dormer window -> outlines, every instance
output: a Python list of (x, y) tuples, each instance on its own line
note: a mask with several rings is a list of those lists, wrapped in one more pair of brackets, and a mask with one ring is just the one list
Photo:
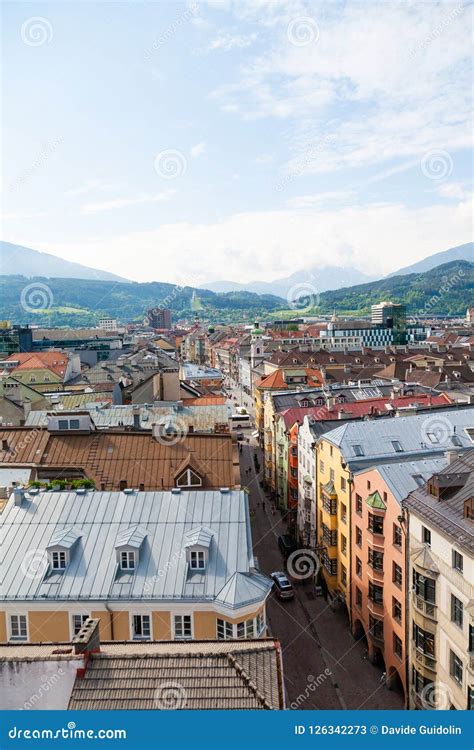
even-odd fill
[(176, 484), (177, 487), (198, 487), (202, 486), (202, 480), (200, 476), (194, 471), (188, 467), (181, 475), (177, 477)]
[(122, 551), (120, 555), (120, 566), (122, 570), (134, 570), (136, 566), (136, 557), (134, 551)]
[(138, 569), (140, 550), (147, 536), (147, 531), (137, 526), (131, 526), (119, 532), (115, 547), (118, 566), (121, 571), (132, 572)]
[(204, 550), (190, 550), (190, 568), (196, 570), (203, 570), (205, 567), (205, 554)]
[(53, 570), (65, 570), (67, 566), (67, 553), (64, 551), (53, 551), (51, 554), (51, 566)]

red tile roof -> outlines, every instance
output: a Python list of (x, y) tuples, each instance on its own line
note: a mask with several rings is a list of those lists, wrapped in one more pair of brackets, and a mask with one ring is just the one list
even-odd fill
[(63, 376), (67, 367), (69, 361), (67, 356), (61, 352), (40, 352), (38, 353), (20, 353), (14, 354), (7, 358), (6, 362), (14, 362), (18, 361), (20, 364), (11, 371), (14, 372), (18, 370), (41, 369), (48, 369), (60, 376)]

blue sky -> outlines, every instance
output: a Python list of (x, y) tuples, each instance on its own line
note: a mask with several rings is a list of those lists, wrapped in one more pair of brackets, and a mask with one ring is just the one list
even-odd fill
[(372, 274), (385, 274), (429, 254), (472, 240), (471, 85), (470, 52), (472, 9), (462, 2), (321, 2), (246, 0), (235, 2), (64, 2), (4, 3), (3, 102), (4, 211), (3, 238), (138, 280), (159, 280), (196, 285), (221, 278), (270, 280), (301, 269), (330, 264), (350, 265)]

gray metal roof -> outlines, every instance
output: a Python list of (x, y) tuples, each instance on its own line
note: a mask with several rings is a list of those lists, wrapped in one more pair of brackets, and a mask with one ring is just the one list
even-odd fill
[[(16, 506), (12, 495), (5, 508), (2, 519), (2, 545), (0, 567), (3, 579), (0, 588), (1, 600), (54, 600), (161, 600), (216, 600), (232, 609), (264, 600), (271, 588), (271, 580), (254, 570), (247, 494), (243, 491), (175, 491), (171, 492), (136, 492), (132, 494), (90, 491), (83, 495), (72, 492), (40, 493), (26, 497), (21, 506)], [(62, 530), (79, 530), (81, 535), (71, 550), (69, 563), (64, 573), (48, 569), (46, 549)], [(190, 532), (198, 527), (204, 527), (212, 532), (205, 571), (188, 571), (185, 546)], [(141, 544), (137, 568), (133, 572), (118, 570), (116, 556), (117, 539), (135, 539), (137, 526), (144, 537)], [(34, 558), (36, 572), (30, 576), (18, 574), (19, 561)]]
[(376, 467), (381, 477), (386, 483), (389, 488), (396, 499), (400, 502), (407, 497), (409, 493), (421, 486), (420, 482), (427, 482), (430, 477), (435, 473), (442, 470), (448, 463), (448, 459), (444, 455), (438, 458), (431, 458), (414, 461), (405, 461), (394, 463), (384, 464), (380, 464)]
[[(348, 421), (324, 435), (324, 439), (339, 447), (346, 461), (353, 470), (375, 463), (404, 460), (408, 454), (414, 459), (434, 457), (450, 450), (465, 450), (473, 447), (473, 443), (465, 429), (474, 428), (474, 408), (449, 408), (438, 411), (434, 409), (420, 414), (390, 418), (380, 420)], [(396, 450), (393, 441), (400, 443), (401, 451)], [(439, 435), (436, 440), (430, 439), (430, 435)]]
[[(164, 424), (170, 420), (178, 420), (183, 427), (193, 426), (197, 432), (213, 431), (216, 424), (227, 424), (230, 414), (230, 408), (225, 404), (211, 405), (207, 404), (186, 406), (183, 402), (160, 402), (161, 405), (151, 404), (139, 405), (103, 406), (95, 404), (87, 404), (77, 412), (88, 410), (97, 429), (104, 429), (116, 427), (130, 427), (134, 425), (134, 409), (139, 409), (140, 428), (144, 430), (151, 430), (153, 424)], [(52, 413), (44, 409), (29, 412), (25, 425), (29, 427), (46, 427), (48, 423), (48, 415)], [(55, 409), (56, 414), (59, 409)]]

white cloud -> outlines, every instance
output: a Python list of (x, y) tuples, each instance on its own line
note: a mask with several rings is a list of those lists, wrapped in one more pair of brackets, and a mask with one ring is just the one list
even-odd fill
[[(97, 241), (58, 244), (42, 243), (53, 253), (94, 266), (98, 257), (108, 260), (107, 270), (122, 273), (125, 266), (136, 280), (158, 280), (197, 285), (224, 278), (245, 282), (251, 279), (271, 280), (305, 268), (314, 268), (319, 263), (346, 266), (352, 266), (372, 274), (384, 274), (434, 253), (471, 240), (472, 205), (468, 200), (454, 204), (434, 205), (424, 208), (412, 209), (400, 204), (351, 205), (239, 213), (212, 224), (194, 224), (186, 222), (162, 225), (155, 230), (130, 233)], [(27, 239), (19, 237), (13, 240), (29, 245)]]
[(462, 200), (468, 197), (470, 193), (462, 184), (458, 183), (442, 183), (438, 188), (438, 194), (442, 197), (450, 199)]
[(206, 144), (205, 142), (201, 142), (190, 148), (190, 155), (194, 158), (195, 158), (201, 155), (205, 152), (206, 148)]
[[(293, 156), (287, 167), (288, 171), (309, 174), (384, 163), (397, 158), (420, 160), (428, 150), (439, 148), (452, 152), (471, 146), (470, 65), (471, 38), (468, 6), (448, 2), (404, 3), (389, 0), (382, 3), (347, 2), (343, 10), (339, 4), (293, 2), (276, 4), (269, 20), (267, 3), (255, 1), (233, 6), (236, 16), (251, 17), (253, 24), (273, 31), (266, 50), (259, 44), (259, 52), (232, 77), (233, 82), (221, 85), (212, 94), (226, 112), (235, 110), (245, 119), (268, 117), (287, 121), (288, 139)], [(310, 44), (292, 44), (286, 33), (289, 24), (305, 16), (316, 20), (318, 37)], [(323, 152), (311, 154), (314, 143), (327, 141)]]
[(254, 33), (247, 35), (229, 33), (222, 31), (207, 45), (204, 52), (223, 51), (227, 52), (236, 49), (240, 50), (250, 46), (256, 41), (258, 35)]
[(300, 209), (304, 209), (321, 206), (321, 205), (330, 203), (336, 206), (344, 205), (354, 199), (354, 192), (348, 190), (346, 191), (330, 191), (295, 197), (288, 200), (287, 205), (291, 208)]
[(136, 196), (120, 197), (103, 201), (90, 203), (86, 204), (81, 207), (81, 212), (87, 214), (99, 213), (110, 210), (143, 204), (150, 204), (163, 202), (168, 200), (176, 194), (176, 190), (171, 189), (155, 194), (141, 194)]

